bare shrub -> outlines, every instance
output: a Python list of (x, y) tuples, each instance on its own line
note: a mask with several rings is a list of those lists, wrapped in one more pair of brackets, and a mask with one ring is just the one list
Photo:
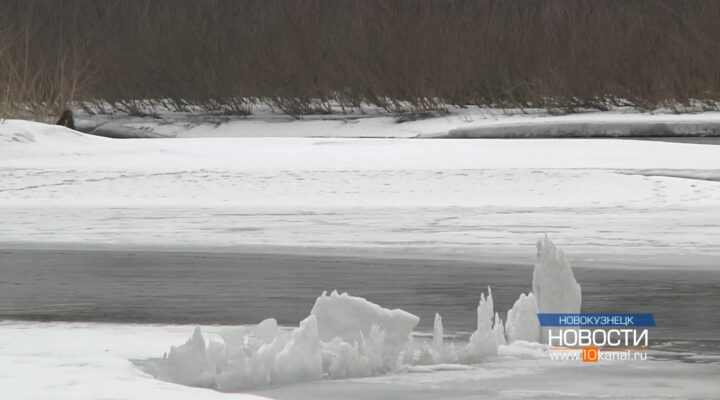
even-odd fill
[(8, 0), (0, 3), (0, 111), (5, 115), (25, 113), (41, 119), (78, 101), (92, 113), (120, 110), (139, 115), (154, 113), (156, 107), (209, 113), (247, 115), (258, 100), (291, 115), (355, 110), (362, 104), (372, 104), (401, 116), (423, 116), (427, 112), (440, 112), (450, 105), (476, 105), (485, 107), (544, 108), (556, 112), (627, 105), (646, 108), (690, 106), (698, 102), (713, 110), (720, 99), (720, 2), (681, 0), (444, 0), (209, 0), (201, 1), (151, 0)]

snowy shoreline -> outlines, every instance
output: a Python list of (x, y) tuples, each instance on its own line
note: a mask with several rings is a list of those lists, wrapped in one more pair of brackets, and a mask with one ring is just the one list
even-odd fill
[(553, 115), (541, 110), (510, 110), (469, 108), (452, 108), (448, 114), (414, 121), (397, 122), (396, 118), (376, 111), (365, 114), (311, 115), (297, 119), (267, 111), (247, 117), (234, 117), (162, 112), (153, 117), (140, 117), (123, 114), (109, 115), (81, 115), (77, 117), (79, 131), (100, 136), (119, 138), (266, 137), (365, 138), (548, 138), (667, 137), (720, 137), (720, 112), (674, 113), (662, 111), (651, 113), (630, 109), (600, 112), (585, 112), (563, 115)]
[(382, 253), (472, 258), (481, 257), (499, 258), (516, 255), (539, 235), (548, 233), (581, 260), (616, 259), (622, 265), (681, 265), (685, 259), (697, 259), (704, 269), (718, 266), (717, 227), (720, 223), (720, 146), (649, 141), (568, 139), (436, 140), (272, 138), (209, 138), (146, 140), (116, 140), (86, 135), (55, 126), (8, 120), (0, 124), (1, 220), (0, 243), (75, 244), (207, 248), (257, 247), (303, 249), (332, 248), (353, 253), (376, 248)]

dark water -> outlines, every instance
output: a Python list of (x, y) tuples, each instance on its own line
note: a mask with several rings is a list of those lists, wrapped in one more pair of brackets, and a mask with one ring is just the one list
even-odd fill
[(668, 136), (660, 136), (658, 137), (630, 137), (627, 139), (636, 140), (645, 140), (660, 141), (681, 143), (702, 144), (720, 145), (720, 137), (708, 137), (686, 136), (674, 136), (676, 137)]
[[(0, 319), (91, 321), (157, 323), (228, 324), (254, 323), (273, 316), (282, 324), (293, 325), (308, 315), (316, 297), (324, 290), (336, 289), (360, 296), (387, 307), (400, 307), (421, 317), (420, 330), (430, 330), (435, 312), (441, 313), (447, 332), (473, 331), (476, 323), (476, 309), (481, 292), (492, 286), (496, 310), (508, 310), (520, 293), (530, 291), (532, 276), (531, 266), (478, 262), (313, 255), (111, 251), (0, 250)], [(720, 330), (720, 273), (709, 271), (669, 270), (624, 270), (575, 268), (575, 274), (583, 289), (583, 312), (654, 312), (658, 326), (652, 335), (655, 339), (688, 340), (717, 340)]]

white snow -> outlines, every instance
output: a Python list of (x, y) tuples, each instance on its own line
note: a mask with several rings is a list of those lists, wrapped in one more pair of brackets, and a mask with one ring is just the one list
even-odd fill
[(374, 326), (381, 330), (385, 337), (382, 357), (384, 367), (389, 370), (395, 366), (398, 357), (413, 330), (419, 322), (418, 317), (403, 310), (396, 309), (392, 310), (386, 309), (363, 298), (334, 291), (329, 295), (325, 292), (317, 299), (310, 313), (317, 317), (321, 341), (329, 341), (337, 337), (348, 343), (360, 342), (363, 337), (369, 337)]
[(0, 125), (2, 167), (75, 168), (81, 170), (168, 171), (209, 168), (236, 171), (278, 170), (295, 172), (312, 171), (464, 170), (473, 169), (564, 169), (569, 168), (592, 169), (718, 169), (715, 146), (708, 146), (648, 141), (567, 139), (499, 140), (466, 140), (444, 139), (425, 140), (310, 138), (232, 138), (143, 140), (139, 139), (116, 140), (81, 134), (62, 127), (16, 120), (5, 120)]
[[(418, 399), (462, 399), (477, 397), (480, 393), (484, 398), (498, 399), (523, 397), (540, 399), (555, 398), (559, 396), (569, 397), (626, 399), (671, 397), (679, 399), (717, 398), (720, 386), (716, 378), (720, 371), (720, 363), (685, 363), (673, 361), (611, 362), (589, 366), (582, 363), (550, 361), (538, 346), (520, 342), (510, 346), (500, 346), (498, 358), (491, 362), (451, 369), (445, 364), (412, 373), (384, 375), (359, 379), (326, 380), (300, 385), (281, 386), (262, 391), (262, 395), (273, 398), (310, 400), (342, 398), (386, 399), (390, 396)], [(161, 399), (184, 400), (234, 400), (259, 398), (247, 393), (225, 393), (164, 382), (145, 373), (129, 360), (144, 360), (162, 355), (170, 343), (180, 343), (192, 335), (194, 326), (132, 325), (124, 324), (16, 322), (0, 322), (0, 386), (3, 399), (24, 400), (89, 400), (106, 399), (129, 400)], [(203, 334), (216, 338), (225, 327), (202, 327)]]
[(498, 313), (496, 311), (493, 324), (493, 332), (497, 346), (507, 345), (506, 332), (505, 327), (503, 322)]
[(564, 115), (551, 115), (543, 110), (504, 110), (467, 107), (463, 108), (450, 108), (447, 115), (426, 119), (397, 123), (395, 118), (371, 110), (363, 114), (319, 116), (306, 116), (299, 120), (269, 112), (258, 112), (247, 118), (204, 117), (170, 112), (160, 113), (159, 118), (138, 118), (125, 115), (109, 116), (78, 116), (76, 123), (86, 131), (94, 129), (96, 134), (120, 137), (178, 137), (182, 138), (217, 137), (377, 137), (391, 138), (436, 137), (536, 137), (601, 135), (610, 136), (645, 135), (649, 134), (660, 135), (671, 133), (682, 135), (716, 135), (720, 129), (720, 112), (706, 112), (678, 114), (671, 111), (650, 113), (644, 113), (631, 109), (619, 109), (609, 112), (586, 112)]
[(31, 149), (38, 150), (47, 149), (52, 153), (52, 145), (66, 146), (81, 145), (85, 143), (94, 143), (107, 142), (107, 139), (91, 135), (87, 135), (65, 127), (45, 124), (22, 120), (0, 120), (0, 148), (10, 148), (10, 146), (22, 146), (26, 151)]
[(321, 379), (323, 376), (320, 340), (318, 332), (318, 323), (315, 315), (310, 315), (300, 323), (300, 326), (291, 333), (291, 337), (282, 350), (277, 354), (272, 370), (270, 382), (274, 384), (286, 384)]
[(507, 335), (507, 342), (510, 343), (520, 340), (532, 342), (539, 342), (540, 326), (537, 318), (538, 310), (537, 302), (532, 292), (526, 295), (522, 293), (508, 312), (507, 317), (507, 321), (505, 326)]
[(347, 342), (338, 337), (334, 337), (331, 341), (322, 343), (323, 361), (323, 369), (331, 379), (341, 379), (376, 375), (387, 371), (385, 364), (385, 353), (386, 334), (375, 323), (371, 328), (367, 337), (360, 332), (359, 341)]
[[(327, 377), (333, 379), (359, 378), (403, 370), (416, 365), (427, 366), (452, 363), (473, 364), (487, 362), (498, 356), (501, 347), (505, 355), (513, 353), (506, 346), (519, 341), (521, 348), (529, 341), (537, 341), (539, 332), (535, 296), (541, 294), (556, 311), (579, 312), (579, 286), (572, 276), (572, 270), (561, 251), (546, 237), (538, 242), (538, 258), (533, 276), (534, 292), (526, 297), (523, 293), (508, 314), (507, 340), (503, 321), (495, 310), (491, 287), (481, 295), (477, 310), (477, 326), (458, 354), (453, 343), (445, 344), (441, 315), (435, 314), (432, 339), (415, 342), (410, 334), (419, 323), (418, 317), (400, 309), (390, 310), (362, 298), (335, 291), (329, 294), (325, 291), (317, 298), (309, 316), (289, 333), (278, 332), (275, 319), (264, 320), (255, 327), (240, 327), (221, 332), (222, 344), (212, 341), (206, 344), (199, 327), (184, 345), (172, 348), (167, 356), (153, 364), (149, 369), (155, 377), (186, 385), (215, 388), (222, 391), (236, 391), (317, 380)], [(563, 300), (569, 291), (571, 300)]]
[(224, 342), (211, 341), (206, 344), (199, 326), (191, 338), (182, 346), (172, 348), (166, 357), (150, 363), (147, 370), (160, 379), (185, 385), (211, 388), (223, 391), (241, 391), (273, 385), (283, 385), (320, 379), (323, 377), (323, 362), (316, 317), (312, 315), (301, 321), (298, 327), (289, 332), (277, 332), (274, 320), (267, 320), (253, 328), (237, 328), (220, 332)]
[[(276, 138), (113, 140), (79, 134), (61, 127), (7, 120), (0, 124), (0, 242), (137, 245), (258, 246), (271, 245), (393, 250), (401, 254), (409, 249), (472, 256), (494, 251), (505, 257), (545, 231), (585, 258), (602, 253), (604, 262), (613, 263), (612, 251), (621, 253), (619, 265), (645, 257), (655, 267), (670, 253), (679, 258), (706, 256), (710, 267), (718, 266), (717, 227), (720, 223), (720, 146), (616, 140), (423, 140)], [(293, 330), (278, 329), (276, 320), (266, 320), (256, 327), (204, 328), (121, 325), (0, 322), (0, 386), (3, 396), (14, 399), (251, 398), (241, 394), (223, 394), (184, 385), (207, 386), (230, 391), (331, 378), (365, 377), (400, 370), (393, 360), (418, 373), (359, 379), (342, 385), (400, 385), (403, 391), (416, 385), (419, 395), (439, 383), (445, 390), (466, 386), (491, 392), (497, 397), (578, 395), (589, 388), (602, 397), (609, 380), (626, 386), (642, 378), (650, 397), (671, 394), (705, 399), (718, 392), (716, 365), (664, 364), (614, 365), (593, 370), (594, 382), (562, 386), (568, 393), (556, 393), (546, 382), (556, 367), (538, 355), (535, 312), (579, 312), (582, 295), (566, 257), (548, 240), (541, 240), (531, 294), (520, 297), (508, 314), (505, 328), (494, 309), (490, 292), (479, 301), (477, 329), (468, 343), (446, 341), (439, 316), (432, 341), (407, 340), (418, 318), (401, 310), (388, 310), (363, 299), (335, 293), (320, 297), (311, 315)], [(395, 128), (406, 136), (438, 134), (454, 128), (441, 119), (389, 126), (378, 120), (358, 123), (374, 136), (390, 136)], [(131, 362), (162, 356), (171, 343), (180, 343), (156, 366), (157, 375), (183, 386), (154, 379)], [(262, 122), (268, 132), (298, 129), (299, 125)], [(707, 116), (661, 116), (676, 124)], [(517, 386), (526, 389), (505, 390), (508, 379), (523, 375)], [(440, 370), (459, 360), (480, 365)], [(340, 121), (308, 129), (331, 132)], [(561, 371), (564, 376), (586, 377), (575, 368)], [(198, 135), (220, 133), (196, 126)], [(672, 383), (654, 391), (659, 378)], [(661, 117), (630, 116), (656, 121)]]
[(498, 345), (495, 332), (493, 330), (493, 325), (494, 307), (491, 288), (489, 286), (487, 298), (482, 292), (477, 310), (477, 329), (472, 334), (460, 358), (463, 363), (477, 363), (483, 361), (488, 357), (497, 355)]
[(179, 343), (192, 334), (194, 328), (186, 326), (132, 325), (84, 323), (50, 323), (1, 321), (0, 326), (0, 397), (4, 399), (23, 400), (91, 400), (106, 399), (129, 400), (164, 399), (182, 400), (215, 399), (235, 400), (258, 399), (261, 397), (243, 393), (223, 394), (215, 391), (170, 383), (155, 379), (140, 369), (133, 361), (156, 357), (166, 351), (169, 343)]
[(401, 310), (389, 310), (358, 297), (333, 292), (329, 295), (325, 292), (317, 299), (310, 315), (291, 331), (279, 331), (275, 319), (266, 319), (256, 326), (227, 329), (220, 333), (221, 342), (210, 340), (207, 344), (199, 327), (184, 345), (172, 348), (166, 357), (150, 362), (146, 369), (157, 378), (185, 385), (211, 388), (223, 391), (241, 391), (318, 380), (325, 376), (336, 379), (370, 376), (395, 370), (400, 355), (410, 340), (411, 333), (419, 321), (418, 317)]
[[(402, 371), (412, 365), (433, 365), (459, 362), (453, 343), (444, 345), (441, 318), (436, 316), (434, 337), (431, 343), (422, 339), (417, 356), (411, 332), (419, 321), (418, 317), (401, 310), (389, 310), (359, 297), (335, 293), (323, 293), (317, 300), (309, 316), (291, 331), (279, 331), (273, 318), (266, 320), (254, 327), (240, 327), (220, 331), (221, 343), (211, 338), (207, 342), (199, 326), (184, 345), (171, 348), (169, 353), (161, 359), (150, 361), (145, 369), (159, 379), (186, 385), (211, 388), (228, 392), (249, 390), (318, 380), (323, 378), (338, 379), (357, 378)], [(465, 348), (461, 361), (465, 363), (482, 362), (497, 354), (497, 335), (503, 332), (492, 329), (492, 316), (486, 325), (484, 320), (492, 305), (491, 295), (486, 299), (483, 294), (478, 311), (483, 320)]]
[(442, 353), (444, 345), (444, 328), (442, 324), (442, 318), (439, 313), (436, 313), (434, 318), (433, 329), (433, 342), (432, 347), (438, 354)]
[(167, 356), (167, 368), (163, 371), (167, 374), (164, 378), (173, 382), (191, 386), (215, 388), (214, 370), (209, 357), (204, 338), (201, 331), (200, 327), (197, 327), (192, 336), (186, 343), (180, 346), (171, 348)]
[[(64, 128), (8, 119), (0, 124), (0, 229), (0, 241), (9, 245), (48, 244), (212, 247), (279, 246), (366, 249), (388, 253), (476, 257), (515, 257), (527, 243), (546, 232), (563, 241), (576, 257), (588, 260), (602, 254), (609, 265), (684, 263), (689, 256), (699, 259), (693, 264), (716, 268), (720, 259), (714, 226), (720, 225), (720, 146), (622, 140), (547, 139), (521, 140), (433, 140), (281, 138), (148, 139), (114, 140), (78, 134)], [(438, 124), (436, 120), (416, 123)]]
[(570, 264), (562, 250), (556, 247), (549, 238), (546, 236), (537, 242), (537, 260), (533, 273), (532, 293), (537, 302), (539, 313), (580, 313), (582, 301), (581, 288), (575, 279)]
[[(436, 313), (434, 320), (432, 342), (422, 341), (417, 359), (411, 359), (417, 365), (422, 365), (455, 364), (459, 362), (459, 356), (455, 347), (455, 343), (451, 341), (446, 341), (444, 335), (444, 328), (442, 324), (442, 317)], [(408, 346), (407, 350), (412, 351), (412, 346)]]
[[(537, 259), (533, 273), (532, 294), (537, 304), (537, 308), (540, 313), (579, 313), (582, 305), (582, 299), (581, 288), (575, 279), (570, 264), (563, 251), (555, 246), (553, 242), (547, 236), (537, 241)], [(540, 337), (542, 344), (547, 341), (549, 328), (541, 328)], [(520, 324), (522, 331), (528, 331), (529, 327), (522, 326), (529, 323), (524, 320)]]
[[(226, 330), (220, 333), (223, 343), (210, 340), (207, 345), (199, 327), (184, 345), (172, 348), (167, 356), (150, 363), (146, 369), (160, 379), (191, 386), (207, 387), (225, 391), (240, 391), (317, 380), (324, 378), (341, 379), (364, 377), (400, 371), (415, 365), (434, 365), (460, 362), (467, 364), (485, 362), (498, 355), (498, 348), (506, 345), (504, 328), (498, 314), (493, 312), (492, 292), (488, 287), (488, 296), (482, 293), (477, 312), (477, 329), (464, 346), (462, 353), (458, 354), (453, 343), (445, 344), (441, 317), (436, 313), (432, 341), (422, 340), (417, 344), (410, 335), (420, 319), (402, 310), (388, 310), (363, 298), (333, 292), (329, 295), (325, 292), (317, 299), (310, 315), (289, 333), (278, 331), (275, 320), (269, 318), (255, 327), (242, 327)], [(535, 314), (526, 317), (537, 320)]]

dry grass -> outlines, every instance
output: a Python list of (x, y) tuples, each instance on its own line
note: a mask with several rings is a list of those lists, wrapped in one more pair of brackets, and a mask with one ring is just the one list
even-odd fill
[(251, 103), (261, 100), (289, 114), (329, 113), (335, 104), (348, 111), (366, 102), (403, 115), (441, 110), (449, 105), (477, 105), (487, 107), (539, 107), (558, 112), (571, 112), (580, 108), (603, 109), (620, 104), (646, 108), (687, 106), (698, 101), (714, 109), (720, 96), (720, 2), (709, 0), (375, 0), (208, 0), (204, 1), (148, 0), (7, 0), (0, 5), (0, 114), (27, 113), (37, 117), (56, 113), (73, 102), (82, 102), (90, 111), (122, 110), (136, 114), (151, 113), (154, 104), (181, 111), (196, 110), (228, 114), (247, 114)]

